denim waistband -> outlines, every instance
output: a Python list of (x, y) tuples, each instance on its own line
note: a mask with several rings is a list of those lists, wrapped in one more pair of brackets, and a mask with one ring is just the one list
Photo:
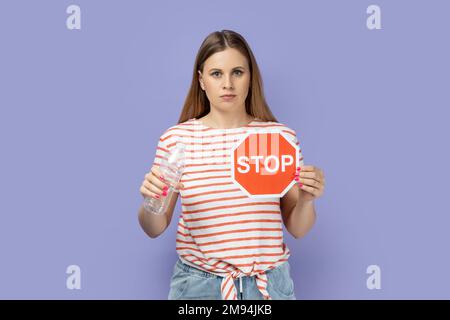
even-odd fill
[(177, 264), (178, 267), (184, 271), (193, 274), (195, 274), (202, 277), (207, 278), (221, 278), (221, 277), (212, 273), (207, 272), (194, 267), (185, 263), (180, 259), (178, 259)]
[[(178, 268), (179, 268), (185, 272), (197, 275), (201, 277), (208, 278), (221, 278), (223, 277), (217, 275), (197, 268), (192, 266), (185, 263), (179, 258), (176, 264)], [(269, 273), (271, 272), (275, 269), (269, 269), (264, 272)], [(286, 262), (278, 266), (279, 267), (286, 265)], [(245, 275), (242, 277), (252, 277), (250, 276), (245, 276)]]

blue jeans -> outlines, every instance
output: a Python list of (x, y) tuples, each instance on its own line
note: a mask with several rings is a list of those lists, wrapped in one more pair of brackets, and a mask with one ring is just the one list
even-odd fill
[[(184, 263), (179, 258), (174, 267), (170, 285), (170, 289), (168, 297), (169, 300), (222, 300), (220, 287), (223, 278), (219, 276), (198, 269)], [(268, 283), (267, 290), (273, 300), (296, 300), (293, 281), (290, 275), (290, 266), (287, 260), (276, 268), (266, 271)], [(256, 286), (255, 276), (244, 276), (242, 279), (242, 300), (263, 300), (263, 296)], [(236, 287), (239, 301), (241, 298), (239, 288), (239, 279), (235, 279), (234, 282)]]

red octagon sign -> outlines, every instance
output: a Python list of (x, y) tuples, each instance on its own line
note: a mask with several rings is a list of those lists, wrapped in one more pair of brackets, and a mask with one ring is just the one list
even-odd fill
[(236, 184), (250, 197), (281, 197), (295, 184), (294, 175), (299, 164), (299, 147), (281, 130), (267, 130), (247, 133), (244, 137), (237, 142), (235, 147), (231, 148), (231, 163), (232, 181)]

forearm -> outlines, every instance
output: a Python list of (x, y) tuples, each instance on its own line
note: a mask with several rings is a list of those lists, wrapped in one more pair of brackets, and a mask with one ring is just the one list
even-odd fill
[(167, 219), (164, 214), (160, 215), (153, 214), (148, 212), (144, 209), (143, 205), (140, 206), (138, 216), (139, 222), (142, 228), (149, 237), (155, 238), (159, 235), (166, 229), (167, 225)]
[(316, 215), (314, 204), (313, 200), (309, 201), (303, 201), (299, 200), (296, 204), (288, 216), (288, 220), (286, 224), (286, 228), (295, 238), (299, 238), (305, 236), (315, 223)]
[(142, 204), (140, 208), (138, 216), (139, 222), (142, 228), (149, 237), (154, 238), (158, 236), (163, 233), (170, 223), (175, 207), (177, 201), (178, 195), (177, 193), (172, 193), (172, 198), (169, 200), (169, 204), (166, 210), (163, 214), (155, 214), (147, 212)]

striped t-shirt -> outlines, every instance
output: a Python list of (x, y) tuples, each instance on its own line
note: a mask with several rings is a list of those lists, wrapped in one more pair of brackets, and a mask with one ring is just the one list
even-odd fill
[[(280, 208), (280, 197), (250, 198), (232, 181), (229, 150), (249, 131), (274, 129), (285, 133), (295, 144), (299, 145), (295, 131), (280, 123), (271, 121), (265, 122), (257, 118), (243, 127), (225, 129), (211, 128), (195, 118), (191, 119), (168, 128), (161, 136), (157, 147), (154, 164), (159, 165), (162, 159), (166, 158), (178, 141), (185, 145), (185, 167), (181, 180), (185, 187), (180, 192), (182, 211), (179, 220), (176, 241), (176, 251), (183, 262), (193, 267), (222, 277), (221, 290), (223, 300), (237, 299), (237, 292), (233, 280), (242, 276), (255, 276), (258, 288), (265, 299), (271, 299), (266, 289), (268, 281), (264, 270), (273, 269), (286, 261), (290, 255), (289, 249), (283, 241), (282, 219)], [(299, 147), (299, 165), (303, 167), (303, 158)]]

